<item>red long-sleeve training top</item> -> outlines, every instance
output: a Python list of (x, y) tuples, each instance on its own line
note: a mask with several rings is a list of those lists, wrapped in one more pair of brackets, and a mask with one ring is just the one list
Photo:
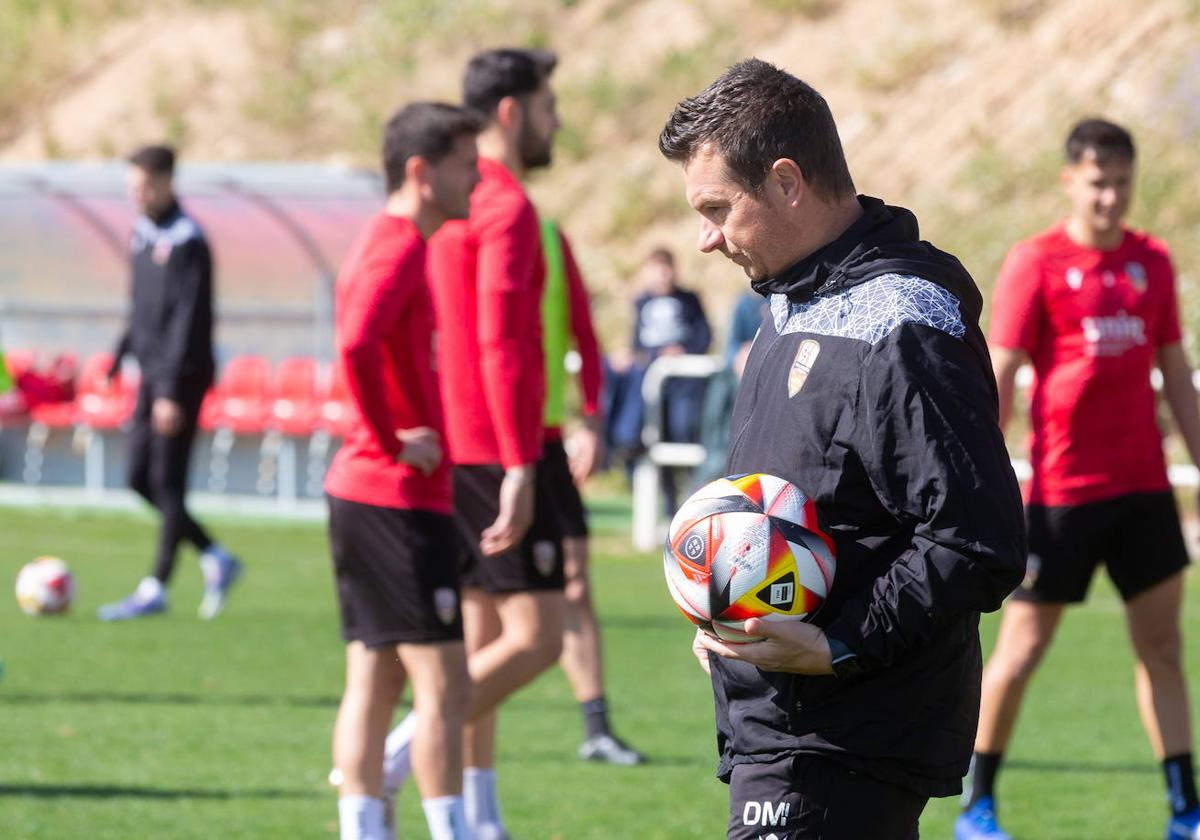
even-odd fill
[(469, 219), (445, 224), (430, 240), (428, 272), (440, 329), (437, 354), (450, 455), (457, 464), (501, 464), (506, 467), (532, 463), (541, 457), (545, 379), (540, 305), (545, 272), (537, 214), (516, 177), (498, 161), (479, 159), (480, 181), (472, 196)]
[(343, 367), (356, 412), (352, 427), (331, 465), (326, 478), (325, 489), (331, 496), (375, 506), (452, 512), (452, 492), (447, 458), (430, 477), (396, 459), (403, 448), (395, 432), (424, 425), (445, 436), (437, 373), (434, 367), (435, 315), (425, 278), (426, 244), (411, 220), (379, 213), (360, 236), (339, 273), (336, 291), (336, 337), (338, 361)]

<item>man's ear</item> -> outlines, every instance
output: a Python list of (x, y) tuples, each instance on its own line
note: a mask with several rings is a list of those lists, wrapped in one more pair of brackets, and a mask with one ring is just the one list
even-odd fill
[(516, 96), (505, 96), (497, 103), (495, 120), (498, 125), (507, 130), (519, 124), (522, 116), (522, 103)]
[(405, 163), (405, 183), (421, 184), (427, 179), (429, 168), (428, 161), (420, 155), (414, 155), (409, 157)]
[(781, 158), (774, 162), (768, 175), (768, 188), (776, 191), (776, 197), (780, 199), (788, 206), (797, 206), (803, 198), (807, 190), (807, 184), (802, 171), (796, 162), (787, 158)]

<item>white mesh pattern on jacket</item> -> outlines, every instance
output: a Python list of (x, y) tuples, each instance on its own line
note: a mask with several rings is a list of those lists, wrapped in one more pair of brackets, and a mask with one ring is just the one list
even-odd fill
[(917, 323), (940, 330), (956, 338), (962, 338), (966, 331), (957, 299), (951, 292), (930, 281), (911, 275), (886, 274), (846, 290), (815, 296), (812, 300), (799, 304), (792, 303), (782, 294), (771, 294), (770, 305), (776, 331), (781, 335), (803, 332), (861, 340), (873, 345), (905, 323)]

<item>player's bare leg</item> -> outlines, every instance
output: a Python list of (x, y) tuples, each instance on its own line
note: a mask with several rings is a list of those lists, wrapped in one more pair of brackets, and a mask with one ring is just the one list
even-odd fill
[(1162, 763), (1171, 813), (1166, 837), (1200, 837), (1200, 799), (1197, 795), (1193, 764), (1191, 723), (1186, 682), (1182, 664), (1183, 641), (1180, 626), (1180, 613), (1183, 594), (1183, 576), (1180, 572), (1131, 598), (1126, 604), (1127, 624), (1136, 656), (1135, 681), (1139, 712), (1153, 750)]
[(563, 647), (559, 662), (567, 677), (576, 700), (584, 711), (587, 728), (587, 736), (579, 754), (586, 759), (629, 765), (641, 763), (645, 758), (611, 734), (608, 723), (603, 673), (602, 642), (597, 618), (592, 601), (588, 569), (589, 547), (587, 537), (563, 538), (565, 586), (564, 591), (565, 601)]
[(506, 837), (498, 806), (494, 768), (495, 754), (496, 709), (503, 700), (548, 668), (557, 660), (561, 647), (563, 611), (561, 592), (523, 592), (490, 596), (474, 593), (464, 599), (464, 621), (470, 652), (468, 663), (472, 682), (471, 723), (464, 731), (465, 746), (464, 796), (470, 828), (483, 840)]
[[(469, 673), (471, 657), (477, 652), (500, 638), (502, 628), (500, 617), (492, 597), (477, 589), (463, 589), (463, 621)], [(475, 768), (490, 768), (494, 766), (495, 711), (480, 714), (473, 701), (468, 710), (467, 721), (464, 727), (464, 766)], [(475, 701), (477, 696), (472, 685), (472, 700)]]
[(563, 542), (565, 585), (564, 591), (565, 601), (563, 645), (559, 662), (567, 677), (576, 700), (582, 703), (600, 696), (604, 693), (602, 652), (598, 624), (592, 602), (588, 574), (588, 542), (586, 538), (565, 538)]
[(466, 838), (469, 833), (462, 794), (463, 776), (463, 732), (470, 690), (466, 653), (463, 643), (455, 642), (398, 645), (397, 652), (411, 679), (415, 706), (420, 709), (420, 724), (412, 743), (411, 760), (431, 836), (437, 838)]
[(564, 601), (562, 591), (507, 592), (493, 597), (502, 628), (499, 635), (469, 655), (468, 665), (473, 686), (470, 718), (474, 720), (496, 707), (510, 695), (533, 680), (558, 660), (562, 647)]
[(1041, 604), (1011, 599), (1004, 607), (996, 645), (983, 671), (980, 716), (969, 778), (964, 788), (964, 810), (955, 823), (955, 838), (982, 837), (1007, 840), (1009, 836), (1000, 829), (996, 817), (994, 786), (1004, 752), (1015, 726), (1026, 688), (1050, 645), (1065, 609), (1063, 604)]
[(980, 719), (975, 745), (976, 753), (998, 753), (1004, 751), (1013, 731), (1026, 688), (1050, 645), (1065, 609), (1062, 604), (1040, 604), (1023, 601), (1009, 601), (1004, 608), (996, 644), (983, 672)]
[(335, 723), (333, 742), (334, 765), (341, 773), (340, 794), (379, 797), (382, 791), (382, 762), (383, 744), (395, 706), (405, 685), (406, 676), (404, 668), (390, 648), (380, 649), (367, 648), (363, 643), (355, 641), (348, 644), (346, 650), (346, 685)]
[(398, 647), (399, 657), (411, 680), (415, 707), (420, 708), (421, 724), (415, 736), (412, 751), (413, 772), (423, 799), (461, 794), (462, 770), (462, 733), (468, 707), (470, 688), (464, 645), (458, 641), (428, 644), (403, 644)]
[(405, 671), (392, 649), (370, 649), (359, 641), (349, 642), (346, 651), (346, 685), (335, 723), (333, 739), (333, 765), (340, 775), (339, 794), (339, 820), (344, 838), (388, 836), (386, 803), (382, 797), (383, 781), (382, 764), (384, 740), (391, 721), (393, 710), (405, 684)]
[(1183, 590), (1183, 574), (1179, 573), (1132, 598), (1126, 605), (1128, 629), (1137, 659), (1135, 674), (1138, 706), (1142, 721), (1157, 758), (1190, 752), (1193, 747), (1187, 687), (1182, 665), (1183, 642), (1180, 627), (1180, 612)]

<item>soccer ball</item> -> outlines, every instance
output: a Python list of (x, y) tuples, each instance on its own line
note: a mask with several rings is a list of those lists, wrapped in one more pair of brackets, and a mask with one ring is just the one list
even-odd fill
[(16, 581), (16, 597), (21, 610), (30, 615), (41, 615), (60, 614), (67, 611), (75, 594), (74, 577), (65, 562), (58, 558), (43, 556), (35, 559), (21, 568)]
[(768, 621), (803, 620), (822, 604), (832, 588), (836, 564), (833, 540), (819, 529), (815, 504), (794, 485), (775, 476), (759, 473), (719, 479), (702, 487), (682, 505), (672, 521), (664, 551), (664, 567), (668, 590), (676, 604), (688, 619), (711, 634), (728, 641), (745, 642), (757, 640), (743, 630), (744, 621), (753, 617)]

